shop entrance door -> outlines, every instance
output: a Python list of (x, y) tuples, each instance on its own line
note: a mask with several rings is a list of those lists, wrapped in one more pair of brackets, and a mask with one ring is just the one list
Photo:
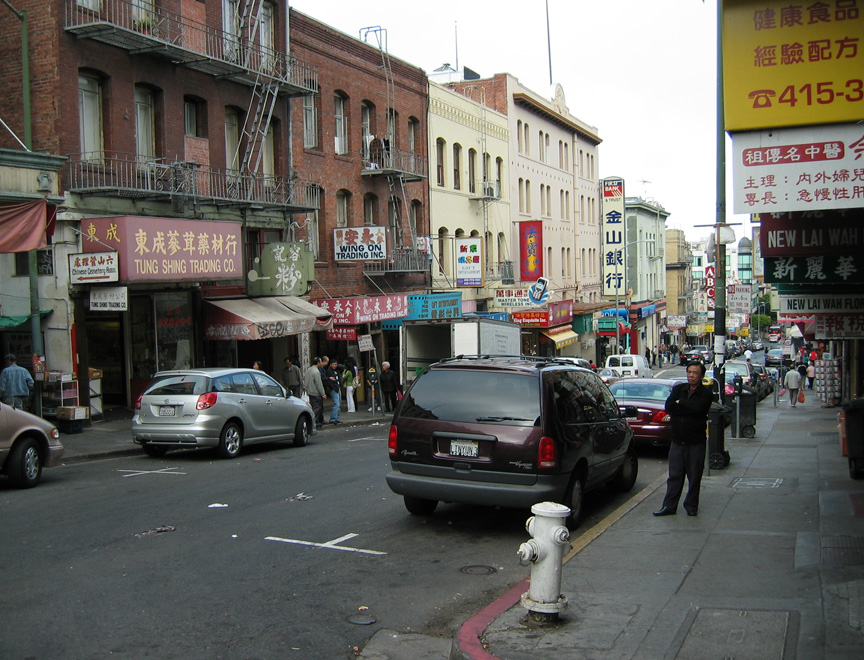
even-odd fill
[(125, 369), (122, 318), (121, 314), (101, 313), (97, 316), (86, 316), (86, 334), (90, 368), (102, 369), (102, 398), (104, 407), (126, 407), (128, 402), (127, 381)]

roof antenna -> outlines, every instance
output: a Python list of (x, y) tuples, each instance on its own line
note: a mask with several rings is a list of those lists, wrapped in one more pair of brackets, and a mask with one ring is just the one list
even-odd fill
[(459, 70), (458, 47), (458, 22), (454, 20), (454, 27), (455, 49), (455, 68), (458, 74)]

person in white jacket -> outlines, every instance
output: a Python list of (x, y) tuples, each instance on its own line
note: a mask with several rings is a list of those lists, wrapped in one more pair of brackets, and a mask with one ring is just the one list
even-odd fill
[(784, 385), (788, 391), (790, 403), (792, 407), (796, 407), (798, 399), (798, 394), (801, 384), (801, 376), (798, 371), (794, 369), (790, 369), (786, 374), (784, 380)]

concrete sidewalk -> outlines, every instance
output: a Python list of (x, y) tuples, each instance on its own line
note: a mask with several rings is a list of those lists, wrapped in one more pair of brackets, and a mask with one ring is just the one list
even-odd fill
[(726, 440), (732, 463), (704, 478), (698, 516), (653, 517), (666, 489), (662, 478), (583, 537), (576, 537), (562, 572), (562, 591), (570, 603), (556, 626), (530, 629), (523, 622), (526, 612), (517, 601), (528, 586), (526, 581), (464, 624), (453, 641), (450, 659), (519, 660), (550, 658), (714, 659), (858, 659), (864, 657), (864, 483), (850, 479), (846, 457), (841, 457), (837, 424), (839, 408), (825, 409), (808, 390), (808, 401), (793, 408), (770, 397), (758, 405), (756, 438)]
[[(131, 435), (131, 425), (132, 411), (125, 409), (113, 409), (103, 418), (85, 422), (83, 432), (70, 434), (61, 433), (61, 441), (64, 446), (63, 462), (68, 463), (113, 455), (121, 455), (138, 454), (143, 452), (140, 446), (133, 443)], [(356, 413), (348, 413), (343, 404), (340, 416), (341, 425), (326, 425), (317, 429), (318, 437), (326, 436), (341, 427), (352, 425), (378, 423), (389, 425), (393, 414), (379, 411), (369, 412), (367, 404), (358, 404)], [(324, 419), (329, 420), (333, 403), (325, 402)]]

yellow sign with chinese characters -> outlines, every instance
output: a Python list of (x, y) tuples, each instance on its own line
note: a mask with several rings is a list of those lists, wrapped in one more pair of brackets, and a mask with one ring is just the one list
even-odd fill
[(723, 12), (723, 50), (725, 130), (735, 131), (787, 126), (839, 123), (864, 119), (864, 8), (859, 0), (831, 0), (808, 3), (791, 3), (787, 0), (725, 0)]

